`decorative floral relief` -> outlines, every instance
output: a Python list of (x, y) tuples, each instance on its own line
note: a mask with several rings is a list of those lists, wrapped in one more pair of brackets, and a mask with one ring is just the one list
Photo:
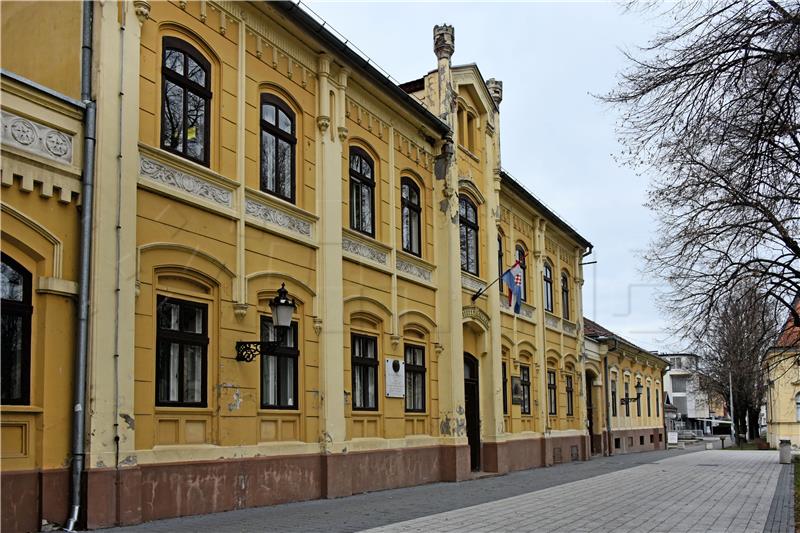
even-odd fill
[(469, 276), (462, 275), (462, 287), (477, 292), (482, 290), (485, 288), (485, 284)]
[(65, 134), (52, 128), (15, 115), (3, 110), (2, 115), (2, 144), (12, 146), (31, 152), (48, 159), (66, 163), (72, 163), (72, 140), (73, 136)]
[(232, 207), (232, 196), (231, 191), (222, 188), (196, 176), (190, 175), (141, 155), (140, 162), (140, 171), (142, 176), (156, 182), (200, 198), (208, 200), (228, 208)]
[(432, 272), (431, 270), (401, 259), (397, 259), (396, 264), (397, 270), (431, 283), (432, 277)]
[(363, 243), (352, 240), (347, 237), (343, 237), (342, 246), (344, 251), (360, 256), (381, 264), (386, 266), (388, 259), (388, 255), (387, 253)]
[(311, 223), (293, 216), (283, 211), (247, 198), (245, 208), (246, 214), (267, 223), (276, 225), (307, 237), (311, 237)]
[(529, 304), (523, 303), (521, 306), (520, 314), (525, 317), (533, 320), (535, 308)]
[(577, 334), (577, 327), (576, 325), (566, 321), (564, 321), (563, 324), (563, 328), (564, 332), (573, 336)]

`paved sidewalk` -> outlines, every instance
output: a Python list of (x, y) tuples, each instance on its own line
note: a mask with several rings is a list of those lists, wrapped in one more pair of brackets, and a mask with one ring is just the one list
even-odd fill
[(715, 450), (690, 454), (510, 498), (373, 529), (370, 533), (476, 531), (617, 532), (763, 532), (782, 468), (777, 462), (777, 452), (719, 451)]
[[(463, 531), (503, 530), (574, 531), (582, 527), (591, 530), (654, 531), (695, 531), (691, 525), (710, 524), (712, 531), (725, 522), (739, 531), (763, 531), (781, 470), (774, 452), (699, 451), (697, 447), (684, 450), (657, 451), (617, 456), (530, 470), (459, 483), (441, 483), (363, 494), (337, 500), (320, 500), (165, 520), (113, 530), (117, 532), (175, 532), (212, 531), (216, 533), (256, 531), (303, 532), (350, 532), (385, 526), (384, 531), (446, 531), (445, 525), (466, 513), (470, 518), (457, 528)], [(520, 510), (518, 501), (525, 505), (525, 513)], [(772, 521), (781, 528), (782, 521)]]

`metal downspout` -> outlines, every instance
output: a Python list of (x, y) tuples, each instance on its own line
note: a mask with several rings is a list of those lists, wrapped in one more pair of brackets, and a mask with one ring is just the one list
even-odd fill
[(88, 353), (90, 290), (91, 245), (92, 241), (96, 116), (95, 104), (92, 100), (92, 81), (93, 0), (84, 0), (82, 22), (81, 76), (81, 99), (86, 106), (84, 117), (84, 145), (83, 156), (80, 235), (80, 253), (78, 308), (78, 333), (76, 341), (76, 356), (74, 368), (71, 479), (71, 508), (66, 530), (73, 531), (79, 515), (82, 498), (82, 474), (84, 469), (85, 449), (85, 415), (86, 377)]

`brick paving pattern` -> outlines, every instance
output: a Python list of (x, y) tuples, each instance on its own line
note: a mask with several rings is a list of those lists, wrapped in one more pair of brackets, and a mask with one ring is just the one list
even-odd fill
[[(774, 452), (706, 451), (684, 450), (657, 451), (593, 459), (589, 462), (573, 463), (456, 483), (441, 483), (363, 494), (337, 500), (319, 500), (159, 521), (113, 530), (118, 533), (137, 532), (178, 532), (211, 531), (218, 533), (253, 531), (305, 532), (350, 532), (385, 526), (384, 531), (449, 531), (450, 521), (463, 531), (519, 530), (526, 531), (604, 531), (710, 531), (725, 530), (724, 524), (745, 531), (763, 531), (781, 469)], [(523, 512), (513, 500), (526, 501), (534, 501)], [(738, 498), (734, 504), (728, 500), (732, 497)], [(700, 512), (705, 505), (709, 513)]]
[(372, 529), (370, 533), (477, 531), (618, 532), (761, 532), (764, 528), (782, 469), (775, 452), (723, 451), (713, 450), (673, 457), (656, 462), (497, 501)]

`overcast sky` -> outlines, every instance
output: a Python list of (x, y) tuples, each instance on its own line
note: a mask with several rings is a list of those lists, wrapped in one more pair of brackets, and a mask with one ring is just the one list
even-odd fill
[(437, 66), (432, 47), (432, 27), (443, 22), (455, 26), (454, 64), (477, 63), (483, 76), (504, 81), (504, 98), (500, 107), (502, 165), (594, 245), (596, 265), (585, 266), (584, 315), (647, 349), (665, 351), (676, 349), (664, 331), (665, 322), (653, 303), (657, 288), (642, 276), (638, 252), (646, 247), (655, 223), (644, 205), (647, 181), (617, 164), (612, 156), (620, 151), (615, 132), (616, 113), (591, 96), (613, 89), (617, 73), (626, 66), (621, 49), (632, 50), (647, 43), (657, 30), (653, 17), (627, 12), (617, 3), (564, 2), (534, 3), (378, 3), (313, 1), (310, 7), (399, 82), (418, 78)]

